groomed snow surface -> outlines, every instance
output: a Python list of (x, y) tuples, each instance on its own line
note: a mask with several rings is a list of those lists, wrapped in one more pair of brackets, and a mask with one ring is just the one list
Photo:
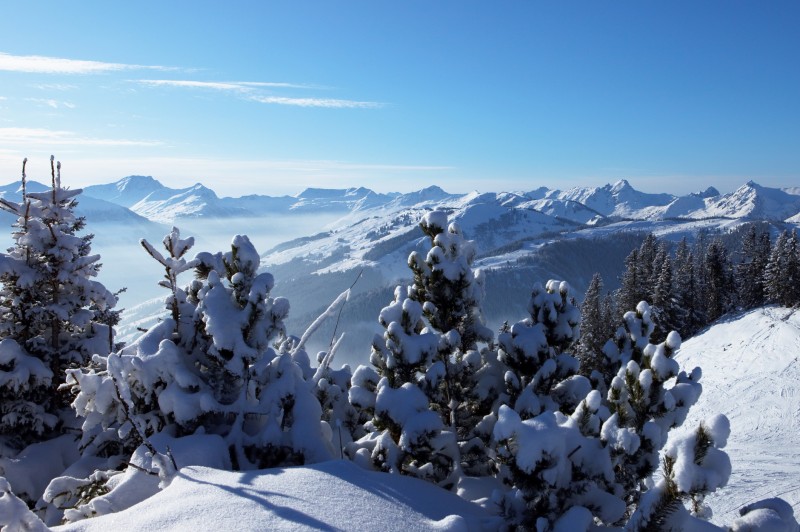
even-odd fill
[(497, 529), (498, 524), (479, 507), (429, 483), (413, 478), (368, 471), (348, 461), (338, 460), (305, 467), (283, 468), (245, 472), (230, 472), (198, 466), (183, 467), (166, 489), (127, 510), (54, 528), (60, 531), (98, 531), (169, 530), (173, 531), (228, 530), (244, 531), (343, 530), (462, 531)]
[(732, 524), (742, 506), (771, 497), (781, 497), (793, 506), (795, 518), (800, 517), (800, 309), (790, 309), (772, 306), (756, 309), (719, 322), (701, 334), (686, 341), (676, 356), (682, 368), (701, 366), (703, 391), (698, 403), (692, 408), (683, 428), (695, 428), (698, 422), (720, 412), (730, 419), (731, 433), (725, 450), (731, 458), (732, 472), (728, 485), (707, 499), (714, 512), (713, 523)]

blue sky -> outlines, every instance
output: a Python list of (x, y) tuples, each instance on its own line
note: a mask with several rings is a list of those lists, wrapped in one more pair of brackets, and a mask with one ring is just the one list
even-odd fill
[(130, 174), (148, 174), (175, 188), (201, 181), (222, 195), (298, 193), (307, 186), (335, 187), (367, 186), (380, 191), (409, 191), (435, 183), (452, 192), (518, 190), (604, 184), (624, 177), (640, 190), (685, 193), (712, 185), (726, 192), (751, 179), (768, 186), (800, 186), (800, 4), (796, 1), (548, 1), (344, 1), (284, 2), (8, 2), (0, 20), (0, 181), (18, 178), (21, 158), (27, 155), (32, 178), (46, 177), (49, 153), (63, 161), (65, 182), (74, 186), (113, 181)]

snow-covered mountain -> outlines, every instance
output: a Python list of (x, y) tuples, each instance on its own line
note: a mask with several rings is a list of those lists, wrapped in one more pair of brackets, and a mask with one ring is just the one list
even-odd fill
[[(554, 277), (567, 279), (578, 294), (582, 294), (595, 271), (602, 274), (608, 289), (614, 290), (625, 256), (640, 243), (641, 234), (649, 232), (675, 240), (701, 231), (726, 231), (746, 221), (765, 219), (777, 225), (800, 223), (800, 189), (775, 189), (749, 182), (730, 194), (721, 194), (711, 186), (704, 191), (683, 196), (643, 193), (624, 180), (602, 186), (559, 190), (542, 187), (526, 192), (500, 192), (451, 194), (434, 185), (411, 193), (380, 194), (363, 187), (344, 189), (308, 189), (294, 196), (250, 195), (238, 198), (222, 197), (201, 184), (181, 189), (169, 188), (150, 176), (129, 176), (114, 183), (85, 187), (77, 212), (88, 217), (88, 230), (95, 234), (95, 247), (107, 265), (100, 277), (112, 288), (128, 287), (122, 303), (129, 308), (158, 295), (159, 269), (137, 245), (143, 237), (156, 244), (167, 230), (163, 224), (178, 225), (185, 235), (196, 236), (196, 250), (217, 251), (226, 247), (235, 233), (247, 233), (262, 254), (263, 266), (276, 276), (275, 293), (291, 299), (290, 331), (300, 331), (361, 273), (342, 321), (354, 331), (346, 338), (353, 360), (365, 356), (360, 345), (375, 332), (375, 316), (390, 299), (393, 286), (410, 278), (406, 257), (413, 250), (426, 251), (425, 239), (416, 225), (423, 214), (432, 209), (444, 209), (477, 244), (478, 258), (475, 265), (487, 271), (487, 298), (484, 303), (491, 325), (521, 318), (526, 308), (528, 288), (535, 282)], [(0, 188), (0, 193), (11, 199), (19, 199), (18, 181)], [(46, 186), (29, 181), (29, 190), (45, 190)]]
[[(762, 186), (750, 181), (732, 193), (721, 194), (712, 186), (701, 192), (680, 196), (664, 193), (646, 193), (637, 190), (625, 179), (599, 187), (578, 187), (562, 190), (543, 187), (523, 193), (497, 193), (496, 201), (513, 209), (520, 207), (539, 211), (552, 217), (582, 224), (595, 224), (623, 220), (663, 220), (677, 218), (695, 219), (718, 218), (785, 220), (800, 214), (800, 189), (779, 189)], [(293, 196), (250, 195), (237, 198), (221, 197), (199, 183), (183, 189), (168, 188), (150, 176), (128, 176), (114, 183), (85, 187), (85, 195), (121, 205), (151, 220), (166, 223), (188, 218), (204, 218), (256, 217), (284, 213), (315, 213), (324, 212), (345, 214), (379, 208), (392, 212), (402, 209), (444, 202), (470, 202), (476, 194), (451, 194), (435, 186), (404, 194), (396, 193), (382, 194), (363, 187), (344, 189), (311, 188)]]

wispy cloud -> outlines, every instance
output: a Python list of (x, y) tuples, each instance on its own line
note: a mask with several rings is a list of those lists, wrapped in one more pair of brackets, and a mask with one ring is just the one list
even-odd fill
[(319, 87), (310, 85), (276, 82), (242, 82), (240, 81), (224, 82), (186, 80), (147, 79), (145, 80), (129, 80), (133, 82), (149, 86), (167, 86), (183, 88), (196, 88), (240, 92), (250, 92), (257, 88), (287, 88), (310, 89)]
[(340, 99), (318, 98), (311, 98), (305, 97), (301, 98), (293, 97), (263, 96), (252, 96), (250, 99), (259, 103), (285, 105), (304, 107), (345, 108), (375, 109), (383, 107), (386, 105), (379, 102), (359, 101)]
[(173, 87), (195, 89), (206, 89), (232, 92), (248, 100), (266, 104), (285, 105), (301, 107), (336, 108), (365, 109), (374, 109), (384, 107), (385, 104), (378, 102), (325, 98), (280, 96), (265, 94), (261, 89), (321, 89), (319, 86), (277, 82), (252, 82), (246, 81), (224, 82), (183, 80), (147, 79), (149, 80), (130, 80), (136, 83), (153, 87)]
[(0, 128), (0, 143), (7, 144), (42, 145), (93, 146), (158, 146), (164, 144), (157, 141), (151, 141), (120, 139), (107, 139), (81, 136), (75, 132), (33, 128), (7, 127), (9, 128)]
[(162, 71), (179, 70), (173, 67), (116, 63), (87, 60), (79, 60), (44, 56), (30, 55), (26, 56), (9, 54), (0, 52), (0, 71), (8, 71), (30, 73), (61, 74), (87, 74), (131, 70), (157, 70)]
[(79, 87), (77, 85), (58, 83), (46, 83), (42, 84), (35, 84), (31, 87), (41, 90), (50, 91), (50, 90), (61, 91), (68, 91), (77, 89)]
[(40, 105), (49, 107), (55, 109), (62, 107), (70, 109), (74, 109), (76, 107), (74, 103), (63, 101), (59, 101), (54, 99), (42, 98), (26, 98), (26, 100)]

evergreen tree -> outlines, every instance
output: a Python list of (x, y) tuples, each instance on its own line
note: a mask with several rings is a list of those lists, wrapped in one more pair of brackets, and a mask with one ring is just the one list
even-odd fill
[(608, 337), (607, 330), (607, 324), (601, 296), (603, 288), (603, 281), (599, 273), (595, 273), (593, 276), (580, 307), (581, 319), (581, 334), (576, 349), (580, 362), (580, 370), (583, 375), (590, 376), (593, 372), (601, 367), (602, 349)]
[(736, 265), (736, 282), (738, 301), (743, 308), (748, 309), (763, 306), (765, 299), (763, 277), (770, 251), (769, 236), (768, 232), (759, 235), (755, 224), (750, 224), (744, 233), (742, 239), (741, 261)]
[(427, 328), (423, 320), (422, 305), (408, 297), (408, 288), (397, 286), (393, 303), (381, 310), (379, 321), (386, 330), (383, 338), (376, 335), (373, 341), (371, 360), (373, 368), (362, 366), (354, 372), (349, 401), (360, 411), (372, 414), (372, 419), (365, 424), (366, 435), (346, 448), (348, 455), (363, 465), (388, 472), (412, 475), (451, 488), (455, 485), (459, 459), (454, 432), (445, 425), (440, 414), (440, 406), (432, 403), (425, 391), (434, 388), (445, 376), (444, 363), (437, 360), (440, 336)]
[(673, 266), (666, 245), (660, 245), (655, 264), (659, 264), (659, 273), (652, 294), (652, 311), (655, 328), (653, 334), (653, 341), (658, 342), (664, 341), (668, 332), (676, 329), (680, 321), (680, 309), (674, 294), (675, 289), (673, 281)]
[(461, 465), (466, 474), (475, 475), (489, 474), (492, 470), (491, 459), (486, 455), (491, 433), (492, 414), (502, 390), (502, 370), (497, 361), (497, 354), (489, 345), (493, 338), (493, 332), (485, 326), (481, 305), (484, 295), (484, 277), (482, 271), (471, 268), (476, 252), (474, 243), (466, 239), (456, 222), (448, 223), (447, 215), (442, 211), (433, 211), (424, 216), (420, 224), (421, 229), (430, 239), (431, 247), (424, 258), (414, 251), (409, 257), (409, 265), (414, 275), (414, 281), (409, 290), (409, 297), (421, 303), (426, 318), (434, 331), (441, 334), (435, 364), (441, 364), (441, 378), (426, 381), (425, 393), (431, 400), (432, 407), (441, 415), (443, 423), (455, 433), (459, 448)]
[(783, 252), (785, 263), (785, 269), (783, 273), (785, 286), (785, 292), (782, 304), (785, 306), (790, 307), (800, 304), (800, 249), (798, 245), (798, 238), (796, 229), (792, 231), (785, 244), (785, 248)]
[(639, 267), (639, 251), (634, 248), (626, 258), (624, 264), (625, 268), (622, 275), (620, 286), (615, 295), (615, 305), (619, 308), (633, 308), (638, 302), (642, 300), (642, 290), (641, 286), (643, 281)]
[(26, 192), (25, 160), (22, 175), (22, 203), (0, 199), (0, 208), (17, 216), (13, 235), (15, 243), (8, 253), (0, 256), (0, 404), (0, 455), (13, 453), (36, 441), (42, 441), (58, 434), (71, 400), (59, 387), (66, 381), (65, 370), (88, 364), (93, 354), (106, 355), (113, 344), (113, 326), (118, 320), (118, 311), (112, 310), (117, 301), (115, 295), (94, 279), (100, 269), (99, 256), (91, 254), (91, 235), (78, 236), (86, 221), (75, 215), (76, 198), (82, 190), (68, 190), (61, 186), (60, 163), (56, 164), (51, 156), (51, 190), (39, 193)]
[[(636, 511), (647, 488), (645, 483), (659, 464), (659, 452), (666, 442), (669, 430), (682, 424), (691, 405), (695, 403), (700, 392), (699, 369), (689, 374), (680, 371), (672, 355), (681, 343), (677, 333), (670, 333), (665, 342), (656, 345), (649, 342), (653, 327), (650, 305), (642, 301), (635, 312), (627, 312), (615, 340), (605, 347), (607, 374), (613, 374), (605, 396), (598, 390), (587, 391), (575, 378), (565, 380), (523, 404), (528, 410), (502, 405), (494, 429), (498, 459), (503, 462), (502, 478), (512, 486), (509, 492), (494, 500), (509, 523), (527, 529), (589, 529), (591, 525), (620, 526)], [(558, 390), (572, 387), (574, 397), (582, 398), (572, 407), (559, 412)], [(547, 351), (544, 334), (532, 335), (527, 343), (538, 351)], [(692, 490), (696, 498), (720, 485), (698, 486)], [(671, 516), (681, 504), (657, 511), (658, 519)], [(557, 364), (551, 359), (541, 367), (551, 364), (551, 372), (557, 372)], [(673, 456), (681, 455), (686, 446), (678, 445)], [(637, 530), (638, 520), (627, 524)], [(580, 525), (576, 525), (576, 514), (581, 514)], [(529, 408), (531, 404), (541, 405), (536, 410)], [(727, 478), (723, 470), (718, 479)]]
[(727, 250), (720, 239), (714, 239), (707, 248), (704, 260), (705, 271), (704, 294), (707, 322), (713, 322), (727, 312), (733, 307), (733, 283), (731, 273), (731, 266)]
[(580, 313), (574, 302), (567, 282), (550, 280), (545, 287), (538, 283), (534, 285), (528, 309), (530, 316), (498, 335), (498, 356), (507, 368), (505, 378), (509, 404), (524, 420), (537, 416), (545, 409), (571, 411), (590, 389), (589, 382), (585, 377), (576, 377), (579, 367), (577, 359), (566, 351), (567, 347), (580, 336)]
[(649, 233), (641, 244), (639, 249), (637, 266), (639, 270), (639, 276), (641, 289), (640, 294), (642, 296), (639, 300), (647, 300), (652, 294), (660, 274), (659, 247), (658, 241), (653, 233)]
[(679, 243), (676, 250), (675, 263), (674, 287), (676, 308), (680, 310), (677, 315), (676, 329), (682, 337), (688, 337), (692, 335), (701, 327), (703, 320), (697, 305), (697, 281), (695, 271), (695, 261), (693, 253), (690, 249), (685, 237)]
[[(502, 390), (502, 374), (495, 352), (486, 345), (492, 338), (492, 332), (484, 325), (480, 305), (483, 295), (483, 276), (471, 268), (475, 255), (474, 243), (465, 239), (456, 223), (449, 223), (443, 211), (433, 211), (423, 217), (419, 226), (430, 239), (431, 247), (425, 257), (413, 252), (407, 260), (415, 278), (412, 286), (396, 288), (394, 303), (382, 311), (380, 321), (386, 332), (383, 339), (375, 337), (371, 361), (377, 371), (374, 376), (360, 368), (355, 375), (365, 383), (354, 383), (350, 398), (361, 408), (374, 408), (374, 418), (367, 428), (369, 434), (349, 448), (349, 454), (370, 455), (373, 466), (423, 477), (447, 487), (454, 487), (460, 470), (473, 475), (489, 474), (493, 467), (487, 452), (493, 418), (492, 414)], [(421, 415), (427, 416), (425, 437), (403, 438), (403, 430), (389, 430), (393, 424), (398, 428), (401, 415), (405, 424)], [(410, 417), (406, 411), (398, 411), (380, 398), (408, 395), (408, 404), (418, 405), (420, 410)], [(438, 415), (438, 423), (428, 418), (425, 409)], [(424, 460), (428, 460), (433, 466), (426, 468)], [(387, 462), (387, 455), (393, 456), (395, 460)], [(424, 409), (420, 397), (426, 397)]]
[[(270, 273), (257, 273), (260, 257), (246, 236), (235, 236), (228, 253), (199, 253), (192, 262), (183, 258), (193, 245), (193, 239), (181, 239), (177, 228), (164, 238), (165, 257), (146, 241), (141, 241), (147, 252), (165, 267), (165, 280), (160, 283), (171, 291), (166, 302), (170, 316), (118, 353), (101, 360), (98, 368), (70, 372), (78, 395), (74, 406), (87, 420), (84, 425), (87, 450), (98, 453), (113, 440), (113, 432), (126, 436), (123, 452), (163, 429), (177, 436), (199, 433), (219, 434), (226, 441), (234, 469), (248, 469), (317, 462), (331, 456), (330, 442), (321, 429), (321, 408), (304, 368), (309, 364), (301, 342), (286, 336), (283, 322), (290, 308), (287, 299), (269, 297), (274, 281)], [(197, 278), (185, 289), (178, 288), (177, 275), (192, 268)]]
[(788, 231), (782, 231), (776, 240), (771, 250), (764, 273), (763, 281), (764, 285), (765, 295), (767, 302), (782, 304), (786, 288), (784, 272), (786, 269), (786, 258), (785, 253), (789, 238)]
[[(697, 369), (690, 374), (681, 371), (672, 356), (680, 346), (680, 336), (672, 331), (665, 341), (657, 345), (648, 342), (654, 328), (650, 306), (641, 301), (635, 312), (627, 312), (614, 344), (608, 344), (606, 351), (609, 363), (618, 370), (610, 385), (607, 398), (609, 409), (613, 415), (603, 424), (602, 437), (610, 446), (615, 479), (626, 495), (626, 505), (635, 507), (643, 489), (642, 482), (649, 477), (658, 466), (658, 452), (666, 442), (667, 431), (683, 423), (690, 407), (696, 402), (701, 390), (698, 381), (700, 374)], [(666, 382), (675, 376), (677, 382), (669, 389), (665, 389)]]

